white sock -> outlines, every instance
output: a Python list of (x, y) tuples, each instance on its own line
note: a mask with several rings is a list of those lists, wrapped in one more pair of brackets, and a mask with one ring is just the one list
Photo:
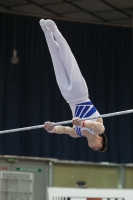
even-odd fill
[(55, 22), (49, 19), (47, 20), (45, 20), (46, 26), (53, 32), (57, 30), (57, 26), (56, 26)]
[(46, 25), (44, 18), (43, 20), (42, 18), (39, 22), (41, 27), (44, 32), (47, 32), (49, 29)]

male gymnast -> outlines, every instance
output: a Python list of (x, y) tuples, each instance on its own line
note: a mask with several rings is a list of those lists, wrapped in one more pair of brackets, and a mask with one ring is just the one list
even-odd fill
[(50, 53), (52, 60), (56, 78), (56, 80), (62, 95), (66, 101), (69, 105), (71, 109), (73, 117), (72, 124), (73, 122), (73, 127), (65, 126), (53, 126), (51, 122), (45, 122), (44, 129), (50, 133), (65, 134), (69, 134), (70, 136), (75, 138), (80, 137), (86, 137), (88, 142), (89, 147), (96, 151), (104, 152), (107, 147), (107, 139), (104, 133), (105, 129), (102, 118), (91, 120), (87, 120), (83, 121), (80, 119), (90, 117), (101, 116), (97, 110), (92, 103), (89, 98), (88, 88), (79, 68), (75, 58), (68, 44), (58, 29), (54, 21), (47, 19), (49, 20), (40, 19), (40, 25), (44, 33)]

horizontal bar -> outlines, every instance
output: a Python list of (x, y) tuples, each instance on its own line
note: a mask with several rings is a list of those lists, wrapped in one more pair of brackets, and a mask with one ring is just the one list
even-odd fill
[[(122, 111), (106, 114), (105, 114), (93, 117), (83, 118), (81, 119), (82, 121), (95, 119), (102, 118), (110, 117), (120, 115), (126, 114), (133, 113), (133, 109), (130, 110)], [(53, 123), (53, 125), (62, 125), (72, 123), (72, 120), (68, 120), (70, 121), (65, 121)]]
[[(101, 115), (93, 117), (83, 118), (81, 119), (82, 121), (95, 119), (102, 118), (110, 117), (120, 115), (126, 114), (133, 113), (133, 109), (129, 109), (131, 110), (128, 110), (117, 112), (106, 114)], [(14, 129), (0, 131), (0, 134), (10, 133), (12, 132), (16, 132), (30, 130), (42, 128), (44, 127), (44, 123), (43, 125), (39, 125), (27, 127)], [(64, 121), (53, 123), (51, 124), (56, 125), (63, 125), (72, 123), (72, 120), (67, 120), (69, 121)]]

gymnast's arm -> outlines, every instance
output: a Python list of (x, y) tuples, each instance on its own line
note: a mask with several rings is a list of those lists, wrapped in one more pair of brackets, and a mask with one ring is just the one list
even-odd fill
[(105, 130), (105, 128), (103, 124), (99, 122), (96, 121), (96, 122), (89, 120), (87, 120), (84, 122), (81, 123), (84, 124), (84, 127), (94, 130), (92, 131), (97, 134), (102, 134)]
[(76, 133), (74, 129), (68, 126), (53, 126), (51, 122), (46, 122), (44, 125), (44, 129), (50, 133), (65, 134), (67, 134), (74, 138), (80, 137), (76, 134)]
[(98, 134), (102, 134), (105, 130), (105, 128), (103, 124), (103, 120), (100, 118), (96, 120), (98, 121), (93, 121), (89, 120), (81, 121), (81, 119), (79, 118), (74, 118), (73, 121), (73, 125), (83, 127), (90, 129), (92, 129), (94, 133)]
[(76, 133), (74, 129), (68, 126), (55, 126), (55, 132), (58, 134), (67, 134), (74, 138), (80, 137), (76, 134)]

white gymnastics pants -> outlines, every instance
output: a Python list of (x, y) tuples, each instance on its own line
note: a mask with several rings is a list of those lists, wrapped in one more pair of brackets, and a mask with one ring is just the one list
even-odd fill
[(56, 77), (57, 82), (62, 95), (67, 102), (70, 106), (77, 103), (82, 103), (88, 101), (88, 89), (85, 81), (81, 73), (75, 58), (68, 44), (58, 29), (57, 29), (53, 32), (49, 29), (46, 31), (44, 31), (46, 39), (50, 53), (52, 60)]

